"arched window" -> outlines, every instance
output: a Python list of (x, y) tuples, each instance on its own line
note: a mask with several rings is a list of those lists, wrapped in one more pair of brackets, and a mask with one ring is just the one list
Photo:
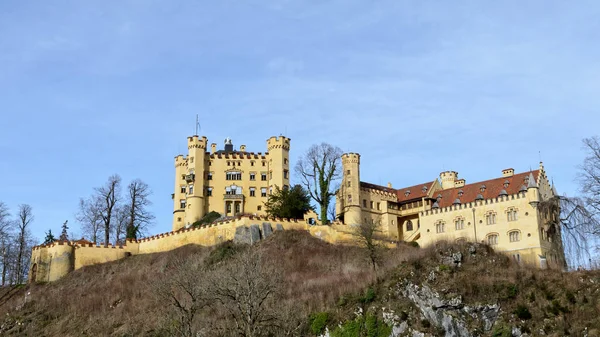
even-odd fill
[(509, 208), (507, 211), (507, 219), (509, 222), (512, 221), (516, 221), (517, 219), (517, 210), (514, 208)]
[(489, 234), (487, 237), (487, 241), (488, 245), (497, 245), (498, 243), (498, 235), (496, 234)]
[(460, 230), (464, 229), (464, 218), (460, 217), (459, 217), (455, 219), (455, 228), (456, 230)]
[(488, 212), (486, 215), (486, 224), (488, 225), (492, 225), (496, 223), (496, 214), (493, 212)]
[(441, 233), (445, 232), (445, 223), (442, 221), (438, 221), (436, 224), (436, 233)]
[(520, 232), (518, 230), (514, 230), (514, 231), (509, 232), (509, 241), (512, 242), (516, 242), (520, 241)]
[(406, 230), (409, 231), (413, 231), (413, 224), (411, 220), (408, 220), (406, 223)]

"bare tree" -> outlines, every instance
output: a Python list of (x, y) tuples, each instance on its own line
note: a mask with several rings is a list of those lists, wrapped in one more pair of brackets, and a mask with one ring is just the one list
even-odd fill
[(27, 204), (21, 204), (19, 208), (17, 216), (17, 236), (16, 234), (17, 257), (15, 263), (16, 283), (20, 284), (23, 282), (27, 273), (27, 266), (29, 261), (28, 256), (29, 250), (28, 244), (30, 240), (30, 234), (29, 227), (34, 218), (31, 206)]
[(203, 260), (199, 258), (188, 258), (176, 257), (167, 267), (168, 277), (162, 278), (156, 284), (156, 293), (162, 305), (167, 304), (166, 313), (169, 322), (172, 322), (168, 326), (168, 333), (186, 337), (196, 336), (201, 325), (198, 321), (202, 318), (200, 314), (201, 310), (211, 304), (212, 302), (208, 295), (206, 278), (197, 276), (207, 273), (203, 265)]
[(235, 328), (235, 335), (250, 337), (275, 335), (274, 331), (278, 325), (278, 320), (276, 300), (280, 289), (282, 275), (274, 266), (269, 264), (258, 250), (250, 250), (239, 255), (220, 269), (218, 273), (213, 272), (210, 282), (209, 292), (215, 297), (216, 301), (225, 312), (231, 321), (230, 327)]
[(7, 277), (7, 273), (10, 265), (9, 258), (11, 238), (11, 234), (13, 230), (13, 224), (10, 220), (10, 215), (9, 210), (5, 203), (0, 201), (0, 250), (2, 261), (1, 260), (2, 266), (1, 284), (3, 287), (6, 283)]
[(111, 175), (104, 186), (95, 189), (96, 197), (100, 202), (101, 207), (100, 212), (104, 233), (105, 246), (108, 246), (110, 238), (110, 234), (113, 229), (113, 218), (117, 209), (117, 205), (120, 200), (120, 190), (121, 178), (117, 175)]
[(152, 204), (149, 198), (151, 191), (147, 184), (139, 179), (134, 179), (128, 186), (128, 198), (126, 207), (129, 214), (129, 220), (126, 228), (127, 238), (136, 239), (145, 232), (149, 224), (153, 221), (155, 217), (147, 208)]
[(381, 223), (380, 219), (371, 219), (370, 221), (366, 221), (359, 224), (354, 225), (353, 234), (358, 242), (367, 252), (368, 259), (372, 266), (374, 272), (376, 272), (377, 266), (380, 261), (381, 256), (380, 251), (382, 247), (380, 243), (384, 238), (381, 229)]
[(591, 259), (591, 251), (598, 247), (597, 243), (600, 237), (600, 140), (597, 136), (583, 139), (583, 146), (586, 156), (579, 168), (577, 177), (580, 185), (581, 197), (557, 196), (540, 204), (540, 213), (549, 214), (560, 213), (557, 231), (559, 235), (558, 240), (561, 236), (566, 257), (569, 261), (569, 265), (586, 265)]
[(88, 238), (93, 242), (96, 243), (100, 234), (102, 225), (102, 220), (99, 200), (93, 197), (87, 199), (80, 199), (78, 212), (75, 216), (76, 220), (80, 223), (81, 227), (82, 234)]
[(118, 206), (115, 212), (113, 231), (114, 235), (114, 241), (116, 245), (123, 243), (126, 236), (127, 227), (129, 223), (129, 212), (127, 206)]
[(320, 208), (320, 219), (322, 224), (327, 224), (327, 214), (331, 198), (334, 194), (332, 182), (341, 177), (341, 160), (342, 150), (327, 143), (322, 143), (319, 145), (314, 145), (310, 147), (303, 157), (299, 158), (294, 170), (300, 175), (302, 183), (310, 193), (311, 198), (317, 202)]

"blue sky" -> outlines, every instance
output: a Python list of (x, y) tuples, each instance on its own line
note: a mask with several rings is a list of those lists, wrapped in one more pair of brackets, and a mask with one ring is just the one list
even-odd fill
[(582, 161), (581, 138), (598, 134), (600, 95), (600, 4), (596, 1), (464, 1), (250, 0), (246, 1), (100, 0), (23, 1), (1, 0), (0, 11), (0, 197), (14, 212), (20, 202), (32, 205), (36, 219), (32, 229), (39, 239), (49, 227), (56, 233), (66, 218), (75, 232), (80, 231), (74, 218), (79, 198), (87, 196), (115, 172), (126, 181), (139, 177), (153, 188), (153, 210), (157, 218), (152, 232), (167, 232), (172, 226), (173, 156), (186, 151), (186, 136), (193, 134), (195, 115), (199, 113), (203, 134), (221, 146), (224, 137), (231, 137), (236, 145), (246, 144), (251, 152), (265, 151), (265, 140), (273, 135), (284, 134), (292, 138), (291, 158), (296, 159), (313, 143), (324, 141), (362, 155), (361, 180), (400, 187), (432, 180), (443, 170), (455, 170), (469, 182), (496, 177), (508, 166), (520, 171), (538, 167), (539, 152), (560, 193), (575, 194), (577, 165)]

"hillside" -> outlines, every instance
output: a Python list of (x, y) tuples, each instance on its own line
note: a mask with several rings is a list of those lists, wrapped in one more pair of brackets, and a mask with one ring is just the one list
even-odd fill
[(83, 268), (54, 283), (2, 289), (0, 293), (0, 334), (10, 336), (158, 336), (173, 335), (228, 336), (233, 335), (312, 336), (323, 334), (333, 336), (539, 336), (600, 336), (600, 272), (565, 273), (535, 270), (519, 266), (483, 245), (440, 245), (436, 248), (422, 249), (405, 246), (381, 252), (380, 267), (375, 275), (364, 251), (358, 247), (334, 246), (321, 241), (304, 232), (287, 231), (278, 233), (253, 247), (239, 246), (228, 243), (212, 248), (188, 246), (166, 253), (134, 256), (115, 262)]

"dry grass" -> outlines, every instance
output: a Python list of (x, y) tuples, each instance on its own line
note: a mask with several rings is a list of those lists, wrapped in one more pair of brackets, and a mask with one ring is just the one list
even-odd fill
[[(504, 313), (501, 319), (507, 322), (518, 322), (512, 313), (519, 304), (526, 305), (534, 317), (522, 324), (531, 329), (544, 329), (549, 333), (559, 331), (563, 334), (579, 335), (583, 328), (600, 329), (597, 317), (600, 313), (600, 274), (592, 272), (563, 273), (552, 271), (542, 271), (519, 266), (504, 256), (495, 254), (487, 246), (478, 246), (476, 255), (471, 256), (466, 245), (441, 245), (436, 248), (420, 249), (402, 245), (382, 252), (382, 262), (375, 276), (365, 251), (357, 247), (332, 245), (317, 239), (304, 232), (286, 231), (277, 233), (253, 248), (261, 250), (268, 263), (281, 269), (283, 275), (282, 296), (277, 302), (286, 320), (298, 325), (299, 335), (306, 334), (309, 313), (326, 311), (339, 320), (352, 316), (352, 312), (367, 287), (375, 287), (378, 299), (373, 304), (409, 311), (420, 321), (418, 312), (408, 302), (388, 297), (389, 289), (394, 289), (400, 280), (410, 280), (415, 283), (427, 282), (446, 296), (462, 295), (466, 303), (499, 303)], [(170, 262), (182, 259), (196, 259), (205, 263), (212, 261), (213, 267), (219, 270), (219, 247), (209, 248), (187, 246), (170, 252), (129, 257), (120, 261), (83, 268), (54, 283), (33, 285), (17, 289), (0, 289), (0, 317), (4, 317), (4, 328), (0, 328), (0, 335), (88, 336), (109, 335), (117, 336), (164, 335), (162, 318), (168, 306), (160, 302), (155, 291), (157, 282), (169, 277)], [(465, 258), (459, 269), (444, 265), (444, 256), (460, 250)], [(436, 275), (435, 281), (426, 281), (432, 270)], [(30, 292), (27, 304), (23, 306), (26, 292)], [(214, 313), (216, 318), (223, 313)]]

